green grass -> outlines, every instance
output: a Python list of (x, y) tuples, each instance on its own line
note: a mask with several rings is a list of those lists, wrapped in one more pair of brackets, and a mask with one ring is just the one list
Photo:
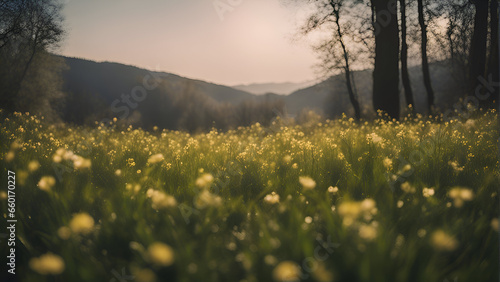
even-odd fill
[[(285, 281), (284, 274), (289, 273), (288, 281), (491, 281), (498, 280), (499, 267), (498, 218), (498, 136), (497, 113), (489, 112), (473, 120), (448, 123), (423, 117), (396, 122), (380, 120), (359, 125), (347, 119), (302, 125), (287, 125), (278, 119), (269, 129), (257, 125), (223, 133), (214, 131), (198, 135), (169, 131), (149, 133), (139, 129), (110, 127), (90, 128), (50, 125), (33, 116), (17, 114), (2, 118), (0, 138), (2, 160), (1, 213), (7, 218), (6, 182), (8, 169), (16, 173), (17, 265), (16, 270), (18, 281), (119, 281), (116, 275), (127, 274), (131, 281)], [(56, 254), (50, 269), (49, 260), (36, 259), (48, 253)], [(7, 255), (7, 242), (1, 239), (2, 256)], [(85, 221), (85, 215), (90, 216), (95, 223)]]

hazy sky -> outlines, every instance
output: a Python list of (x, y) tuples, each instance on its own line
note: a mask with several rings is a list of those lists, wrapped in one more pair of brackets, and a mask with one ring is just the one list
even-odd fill
[(316, 78), (311, 67), (316, 63), (315, 55), (304, 40), (293, 43), (292, 39), (296, 33), (296, 21), (298, 17), (296, 9), (284, 6), (277, 0), (221, 0), (217, 2), (225, 4), (234, 3), (232, 10), (218, 13), (214, 5), (214, 0), (65, 0), (66, 4), (64, 11), (68, 34), (61, 47), (61, 54), (100, 61), (111, 61), (129, 64), (154, 70), (161, 70), (192, 78), (229, 85), (258, 82), (300, 82)]

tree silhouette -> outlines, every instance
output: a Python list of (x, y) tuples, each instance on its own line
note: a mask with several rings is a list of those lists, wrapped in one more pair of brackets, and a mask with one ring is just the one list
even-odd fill
[(337, 70), (341, 71), (345, 79), (345, 82), (350, 102), (353, 106), (355, 117), (358, 121), (361, 117), (361, 110), (357, 95), (354, 86), (353, 76), (351, 72), (351, 62), (353, 57), (348, 48), (345, 37), (350, 35), (345, 29), (341, 22), (341, 17), (344, 12), (344, 6), (351, 1), (342, 0), (315, 0), (314, 3), (316, 7), (315, 11), (308, 19), (302, 30), (303, 34), (308, 34), (326, 25), (329, 29), (332, 37), (315, 46), (314, 50), (320, 54), (322, 70), (326, 75), (330, 75)]
[(28, 74), (29, 69), (32, 66), (37, 55), (49, 51), (56, 46), (62, 39), (64, 32), (62, 25), (63, 20), (61, 14), (62, 5), (56, 0), (2, 0), (0, 3), (0, 32), (0, 61), (3, 67), (2, 72), (6, 72), (10, 75), (2, 76), (2, 80), (10, 80), (8, 81), (2, 81), (2, 86), (8, 86), (1, 89), (1, 102), (7, 110), (15, 110), (17, 97)]
[(411, 106), (415, 107), (413, 96), (413, 92), (411, 86), (408, 70), (408, 53), (407, 34), (406, 11), (406, 0), (400, 0), (401, 24), (401, 76), (405, 94), (405, 98), (407, 106)]
[(375, 110), (381, 110), (385, 112), (392, 118), (398, 119), (400, 114), (399, 83), (399, 31), (398, 26), (397, 13), (390, 13), (390, 0), (371, 0), (374, 15), (375, 37), (375, 65), (373, 75), (373, 105)]

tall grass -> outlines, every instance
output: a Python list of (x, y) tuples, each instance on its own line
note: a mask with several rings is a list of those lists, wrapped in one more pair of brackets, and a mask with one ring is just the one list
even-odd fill
[[(424, 117), (406, 118), (402, 123), (383, 119), (359, 125), (348, 119), (301, 125), (284, 125), (278, 120), (266, 129), (257, 124), (232, 131), (193, 135), (175, 131), (146, 131), (130, 128), (120, 128), (114, 124), (92, 128), (49, 125), (39, 118), (24, 113), (3, 117), (0, 123), (1, 165), (3, 176), (10, 170), (16, 173), (17, 264), (16, 275), (22, 281), (444, 281), (495, 281), (499, 274), (498, 229), (498, 129), (496, 112), (489, 112), (472, 120), (447, 122)], [(0, 208), (5, 218), (8, 214), (6, 189), (2, 188)], [(7, 254), (7, 243), (2, 240), (0, 249)]]

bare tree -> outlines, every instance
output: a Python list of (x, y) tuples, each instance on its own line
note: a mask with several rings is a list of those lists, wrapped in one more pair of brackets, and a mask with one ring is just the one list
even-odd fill
[(26, 4), (25, 0), (14, 1), (10, 0), (0, 0), (0, 49), (6, 46), (10, 42), (20, 35), (23, 31), (22, 24), (21, 25), (24, 11)]
[(332, 37), (313, 48), (319, 53), (322, 58), (322, 64), (324, 72), (328, 75), (340, 69), (344, 76), (349, 98), (354, 110), (355, 117), (357, 120), (361, 119), (361, 110), (357, 95), (353, 86), (354, 83), (350, 65), (351, 57), (346, 44), (345, 35), (345, 31), (341, 22), (341, 14), (346, 1), (342, 0), (334, 0), (322, 1), (316, 1), (317, 12), (309, 17), (306, 24), (303, 29), (305, 35), (325, 25), (330, 25)]
[(1, 83), (4, 87), (0, 90), (2, 103), (8, 110), (14, 110), (17, 97), (32, 65), (37, 55), (49, 51), (56, 46), (62, 39), (64, 32), (62, 25), (63, 20), (61, 14), (62, 5), (56, 0), (3, 0), (0, 4), (0, 42), (0, 60), (3, 67), (2, 72), (6, 72), (8, 76), (2, 76), (2, 80), (9, 80)]
[(417, 0), (418, 10), (418, 16), (421, 33), (421, 59), (424, 83), (426, 89), (427, 95), (428, 109), (430, 113), (434, 104), (435, 96), (431, 81), (429, 67), (427, 51), (428, 38), (427, 35), (427, 27), (425, 19), (424, 6), (423, 0)]
[(402, 81), (404, 89), (405, 95), (405, 99), (408, 106), (412, 105), (414, 109), (415, 106), (411, 84), (408, 71), (408, 55), (407, 32), (407, 26), (406, 19), (407, 21), (406, 10), (406, 0), (400, 0), (401, 24), (401, 71)]
[(26, 9), (26, 13), (24, 21), (25, 28), (23, 36), (30, 48), (29, 56), (20, 79), (22, 83), (31, 64), (37, 52), (45, 51), (59, 43), (61, 40), (64, 32), (62, 27), (61, 6), (60, 4), (52, 0), (33, 0), (27, 2)]

